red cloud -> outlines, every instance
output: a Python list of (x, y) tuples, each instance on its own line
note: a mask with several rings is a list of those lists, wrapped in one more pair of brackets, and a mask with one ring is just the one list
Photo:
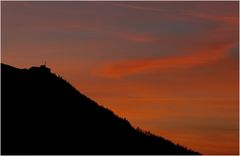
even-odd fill
[(111, 65), (100, 70), (100, 72), (103, 76), (112, 77), (122, 77), (127, 75), (139, 73), (143, 73), (149, 71), (162, 70), (177, 69), (186, 68), (190, 68), (202, 65), (209, 64), (224, 58), (227, 54), (234, 44), (232, 43), (219, 43), (217, 44), (212, 44), (201, 50), (188, 54), (180, 56), (175, 56), (159, 58), (151, 59), (130, 60), (126, 61), (118, 62)]

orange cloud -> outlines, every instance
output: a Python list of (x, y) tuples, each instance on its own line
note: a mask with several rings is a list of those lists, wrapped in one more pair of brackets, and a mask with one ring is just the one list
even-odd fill
[(190, 68), (198, 66), (207, 64), (223, 59), (228, 54), (229, 50), (233, 47), (234, 43), (218, 43), (216, 44), (212, 44), (201, 50), (188, 54), (180, 56), (175, 56), (159, 58), (149, 59), (132, 60), (115, 63), (101, 70), (100, 72), (103, 76), (112, 77), (122, 77), (127, 75), (140, 73), (149, 71), (162, 70), (177, 69), (186, 68)]

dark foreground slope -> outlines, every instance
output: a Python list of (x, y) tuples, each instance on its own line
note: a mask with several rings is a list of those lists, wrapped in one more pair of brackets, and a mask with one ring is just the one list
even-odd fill
[(186, 149), (162, 138), (150, 134), (146, 134), (133, 128), (128, 121), (120, 118), (115, 115), (109, 110), (104, 108), (80, 93), (66, 81), (60, 78), (43, 67), (39, 68), (22, 69), (18, 69), (7, 65), (1, 64), (2, 88), (2, 96), (1, 115), (2, 123), (1, 146), (2, 154), (199, 154)]

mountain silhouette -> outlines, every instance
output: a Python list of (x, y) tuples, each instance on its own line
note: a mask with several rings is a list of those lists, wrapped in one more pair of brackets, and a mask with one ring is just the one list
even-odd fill
[(69, 155), (76, 154), (185, 154), (201, 154), (175, 144), (163, 138), (144, 131), (138, 128), (133, 128), (127, 120), (119, 117), (109, 110), (98, 104), (78, 91), (69, 83), (56, 74), (52, 73), (50, 69), (43, 65), (39, 67), (32, 67), (29, 69), (19, 69), (5, 64), (1, 64), (1, 77), (2, 93), (1, 98), (2, 102), (1, 107), (1, 118), (2, 122), (1, 129), (1, 150), (2, 154), (32, 154), (30, 155), (59, 154)]

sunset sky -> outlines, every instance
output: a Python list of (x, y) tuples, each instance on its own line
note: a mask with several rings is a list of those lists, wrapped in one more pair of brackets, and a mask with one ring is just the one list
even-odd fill
[(60, 75), (74, 86), (81, 92), (105, 107), (109, 108), (116, 114), (129, 120), (134, 127), (139, 127), (146, 130), (204, 154), (238, 154), (238, 116), (238, 105), (239, 47), (238, 12), (239, 2), (124, 2), (119, 2), (1, 2), (1, 62), (20, 68), (27, 68), (42, 65), (45, 60), (52, 71)]

